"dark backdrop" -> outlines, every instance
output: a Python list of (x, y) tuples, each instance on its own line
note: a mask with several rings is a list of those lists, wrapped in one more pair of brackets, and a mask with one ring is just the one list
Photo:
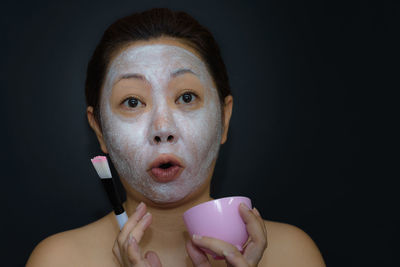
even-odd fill
[[(228, 142), (222, 147), (213, 182), (213, 196), (245, 195), (250, 197), (264, 218), (296, 225), (308, 233), (316, 242), (329, 266), (392, 266), (399, 249), (395, 242), (398, 207), (393, 180), (397, 177), (389, 171), (391, 164), (399, 164), (394, 159), (395, 152), (386, 132), (384, 118), (389, 118), (392, 111), (382, 112), (387, 107), (397, 109), (396, 103), (388, 104), (393, 97), (384, 90), (397, 91), (398, 63), (396, 58), (399, 32), (398, 5), (389, 2), (347, 1), (342, 3), (335, 1), (192, 1), (142, 1), (18, 1), (1, 3), (1, 112), (2, 116), (1, 145), (1, 195), (3, 206), (1, 224), (2, 266), (22, 266), (36, 244), (49, 235), (88, 224), (110, 212), (110, 206), (89, 159), (100, 152), (95, 138), (85, 121), (84, 84), (87, 62), (107, 26), (119, 17), (152, 7), (167, 7), (188, 12), (211, 30), (221, 47), (234, 95), (234, 108)], [(389, 125), (399, 124), (396, 115)], [(382, 94), (386, 100), (379, 100)]]

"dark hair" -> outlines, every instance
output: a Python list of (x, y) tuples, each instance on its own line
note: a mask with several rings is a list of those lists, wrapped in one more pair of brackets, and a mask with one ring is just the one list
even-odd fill
[(167, 8), (155, 8), (139, 13), (135, 13), (120, 19), (113, 23), (105, 32), (100, 42), (97, 46), (88, 64), (85, 88), (86, 102), (87, 106), (93, 106), (95, 119), (100, 123), (99, 114), (99, 104), (100, 92), (103, 85), (107, 69), (114, 54), (127, 45), (135, 41), (142, 40), (148, 40), (164, 36), (178, 38), (178, 40), (189, 46), (197, 51), (206, 65), (216, 85), (221, 105), (223, 105), (225, 97), (231, 94), (231, 90), (225, 65), (221, 56), (219, 47), (209, 30), (200, 24), (192, 17), (186, 13), (181, 11), (173, 11)]

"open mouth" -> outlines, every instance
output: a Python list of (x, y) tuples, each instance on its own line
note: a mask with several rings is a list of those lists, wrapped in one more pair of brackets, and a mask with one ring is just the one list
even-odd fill
[(164, 163), (166, 164), (162, 164), (157, 168), (166, 169), (167, 169), (174, 166), (172, 163)]
[(180, 174), (184, 168), (183, 166), (177, 158), (171, 155), (162, 155), (156, 159), (150, 166), (149, 171), (150, 175), (158, 182), (160, 182), (164, 183), (169, 182), (177, 178)]

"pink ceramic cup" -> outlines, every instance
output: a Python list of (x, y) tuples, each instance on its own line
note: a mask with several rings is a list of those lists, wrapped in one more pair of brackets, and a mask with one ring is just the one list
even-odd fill
[[(183, 214), (183, 218), (188, 231), (191, 236), (194, 234), (216, 238), (230, 243), (235, 246), (241, 251), (243, 246), (248, 239), (248, 235), (245, 224), (242, 219), (239, 213), (239, 206), (242, 202), (250, 208), (252, 208), (250, 198), (239, 196), (232, 196), (218, 199), (206, 202), (193, 207), (188, 210)], [(202, 250), (213, 256), (214, 259), (224, 259), (211, 251), (204, 249)]]

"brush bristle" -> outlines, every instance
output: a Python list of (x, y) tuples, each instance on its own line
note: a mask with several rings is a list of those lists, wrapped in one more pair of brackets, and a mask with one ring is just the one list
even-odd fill
[(101, 179), (112, 178), (111, 172), (108, 163), (107, 158), (104, 156), (98, 156), (91, 159), (91, 161), (98, 174)]

